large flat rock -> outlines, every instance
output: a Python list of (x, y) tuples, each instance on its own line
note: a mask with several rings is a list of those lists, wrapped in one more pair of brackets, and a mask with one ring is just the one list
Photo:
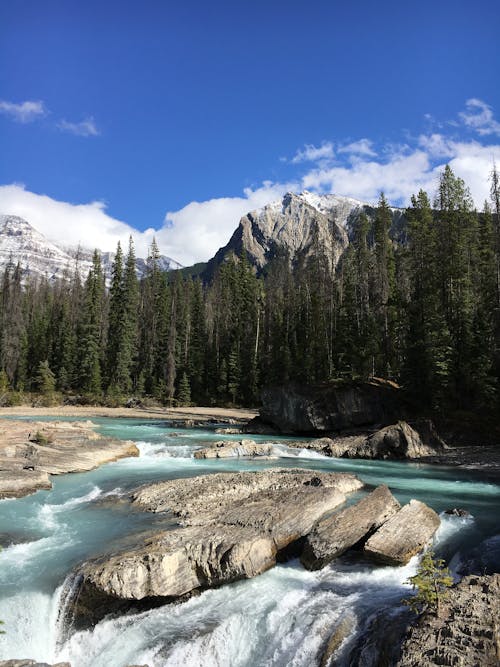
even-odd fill
[(307, 535), (301, 559), (302, 564), (309, 570), (315, 570), (323, 567), (335, 558), (340, 556), (351, 547), (357, 544), (370, 535), (390, 518), (396, 514), (400, 508), (400, 504), (391, 493), (386, 485), (379, 487), (356, 504), (319, 521), (313, 530)]
[(51, 488), (49, 475), (88, 471), (106, 463), (130, 456), (138, 456), (139, 452), (135, 444), (131, 442), (101, 436), (94, 431), (95, 425), (90, 422), (39, 422), (4, 420), (0, 424), (0, 498), (20, 497), (33, 493), (38, 490)]
[(275, 469), (255, 472), (218, 473), (200, 476), (194, 478), (169, 480), (145, 486), (131, 494), (132, 507), (151, 512), (171, 512), (183, 524), (188, 525), (212, 523), (215, 517), (235, 506), (241, 506), (252, 496), (256, 497), (266, 491), (290, 490), (303, 487), (324, 488), (333, 488), (344, 494), (360, 489), (364, 485), (354, 475), (346, 473), (324, 473), (299, 469)]
[(422, 550), (426, 544), (430, 541), (440, 524), (440, 520), (436, 512), (422, 502), (412, 499), (408, 504), (404, 506), (392, 517), (382, 525), (366, 543), (364, 547), (365, 554), (379, 562), (392, 565), (402, 565), (408, 563), (411, 558)]

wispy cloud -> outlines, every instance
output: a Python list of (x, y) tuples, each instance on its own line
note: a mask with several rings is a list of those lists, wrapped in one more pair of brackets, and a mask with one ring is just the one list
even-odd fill
[(79, 136), (85, 137), (94, 136), (98, 136), (100, 132), (96, 125), (94, 118), (90, 116), (77, 123), (68, 121), (64, 119), (57, 123), (57, 127), (62, 131), (70, 133)]
[(47, 113), (44, 103), (41, 101), (34, 101), (30, 100), (20, 103), (16, 103), (4, 100), (0, 100), (0, 113), (9, 117), (13, 120), (20, 123), (29, 123), (43, 116)]
[(320, 147), (312, 144), (307, 144), (301, 149), (299, 149), (291, 160), (291, 164), (297, 164), (305, 162), (315, 162), (327, 160), (332, 160), (334, 157), (334, 147), (332, 142), (323, 142)]
[(472, 98), (466, 101), (466, 110), (459, 113), (459, 117), (464, 124), (477, 132), (480, 136), (492, 135), (496, 135), (500, 136), (500, 123), (494, 117), (492, 107), (482, 100), (476, 98)]
[(338, 149), (338, 153), (342, 154), (346, 154), (366, 156), (376, 156), (377, 154), (373, 148), (373, 142), (366, 138), (355, 141), (343, 146)]

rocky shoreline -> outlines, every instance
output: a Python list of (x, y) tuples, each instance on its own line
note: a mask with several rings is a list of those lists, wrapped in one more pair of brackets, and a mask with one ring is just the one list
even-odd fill
[(90, 422), (44, 422), (3, 420), (0, 424), (0, 499), (21, 497), (43, 490), (52, 489), (50, 475), (89, 471), (102, 465), (122, 458), (139, 455), (139, 451), (134, 443), (100, 435), (95, 432), (95, 425)]

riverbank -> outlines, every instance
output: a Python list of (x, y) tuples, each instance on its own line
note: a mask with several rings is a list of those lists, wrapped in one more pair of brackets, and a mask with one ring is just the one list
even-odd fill
[[(20, 406), (0, 408), (0, 418), (16, 416), (31, 417), (35, 418), (40, 416), (57, 418), (64, 417), (93, 418), (91, 417), (134, 418), (175, 420), (190, 422), (208, 422), (217, 421), (223, 423), (233, 420), (238, 423), (246, 423), (257, 415), (259, 411), (245, 408), (195, 407), (162, 408), (120, 407), (115, 408), (98, 406), (72, 406), (34, 407), (23, 405)], [(193, 424), (188, 422), (188, 426)]]

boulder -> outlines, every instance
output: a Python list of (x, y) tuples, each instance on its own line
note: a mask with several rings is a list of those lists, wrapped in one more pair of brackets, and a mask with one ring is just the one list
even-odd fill
[(370, 434), (362, 433), (351, 435), (332, 437), (324, 437), (304, 443), (293, 443), (292, 446), (303, 447), (317, 451), (329, 456), (341, 458), (384, 459), (414, 459), (439, 454), (443, 452), (446, 446), (435, 432), (431, 422), (425, 421), (411, 425), (404, 421), (400, 421), (396, 424), (390, 425)]
[(308, 570), (316, 570), (321, 568), (353, 546), (358, 544), (369, 536), (400, 509), (400, 505), (386, 485), (379, 487), (356, 504), (319, 521), (315, 528), (306, 536), (301, 562)]
[(324, 433), (364, 426), (372, 426), (376, 424), (389, 424), (400, 418), (404, 412), (403, 400), (398, 386), (392, 382), (374, 378), (365, 382), (326, 383), (321, 385), (288, 384), (284, 386), (267, 388), (262, 391), (262, 407), (260, 411), (260, 417), (263, 422), (277, 428), (281, 433), (302, 434)]
[(395, 515), (390, 518), (369, 538), (364, 547), (364, 553), (379, 562), (391, 565), (404, 565), (415, 555), (420, 552), (431, 539), (440, 524), (439, 516), (428, 506), (418, 500), (411, 500), (408, 504), (402, 507)]
[(194, 451), (194, 458), (200, 459), (219, 458), (252, 457), (261, 456), (272, 456), (272, 445), (268, 444), (257, 444), (254, 440), (244, 439), (238, 442), (224, 441), (219, 441), (206, 448), (201, 449)]

